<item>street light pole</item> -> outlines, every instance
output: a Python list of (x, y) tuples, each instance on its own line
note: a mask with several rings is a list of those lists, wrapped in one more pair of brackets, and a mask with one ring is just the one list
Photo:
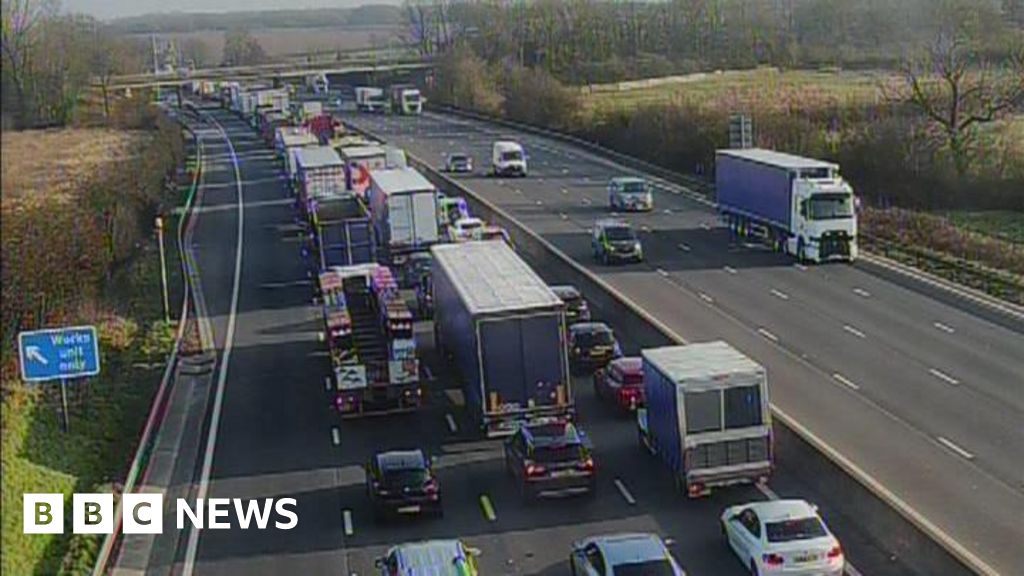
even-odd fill
[(167, 274), (166, 259), (164, 243), (163, 226), (163, 222), (162, 218), (158, 216), (155, 221), (158, 239), (161, 267), (162, 300), (164, 317), (166, 323), (170, 323), (169, 312), (169, 300)]

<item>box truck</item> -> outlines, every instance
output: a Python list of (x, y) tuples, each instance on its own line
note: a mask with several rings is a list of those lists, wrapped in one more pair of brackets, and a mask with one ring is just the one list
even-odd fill
[(381, 87), (355, 87), (355, 97), (357, 110), (363, 112), (380, 113), (385, 111), (387, 103), (385, 99), (384, 91)]
[(440, 240), (438, 221), (438, 195), (435, 187), (414, 168), (401, 168), (370, 171), (370, 186), (367, 196), (369, 208), (374, 224), (376, 241), (386, 261), (396, 266), (402, 264), (409, 253), (428, 248)]
[(645, 406), (636, 411), (640, 444), (670, 468), (678, 485), (691, 497), (707, 495), (713, 487), (767, 480), (773, 467), (771, 420), (766, 373), (764, 368), (725, 342), (718, 341), (642, 350)]
[(762, 149), (739, 149), (716, 151), (716, 188), (719, 211), (732, 233), (762, 239), (777, 249), (795, 256), (801, 261), (819, 262), (833, 260), (853, 261), (857, 256), (857, 223), (854, 194), (850, 185), (840, 177), (838, 164)]
[(462, 383), (466, 404), (477, 419), (480, 427), (489, 437), (512, 434), (521, 421), (545, 417), (571, 417), (574, 411), (566, 343), (565, 306), (559, 298), (537, 274), (504, 243), (498, 240), (433, 246), (434, 261), (431, 279), (436, 344), (441, 355), (451, 361)]
[(351, 196), (344, 188), (344, 168), (340, 159), (331, 147), (321, 147), (297, 148), (294, 153), (297, 170), (296, 177), (296, 190), (298, 194), (300, 210), (311, 220), (313, 216), (313, 201), (321, 202), (330, 199)]
[(345, 165), (346, 183), (346, 188), (359, 197), (364, 197), (370, 186), (370, 173), (375, 170), (385, 169), (387, 165), (387, 152), (383, 146), (368, 144), (341, 147), (337, 150)]

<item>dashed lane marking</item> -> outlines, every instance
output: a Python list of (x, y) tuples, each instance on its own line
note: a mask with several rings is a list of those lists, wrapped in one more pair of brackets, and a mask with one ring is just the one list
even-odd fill
[(458, 428), (453, 416), (449, 413), (445, 413), (445, 418), (449, 429), (452, 434), (458, 433)]
[(625, 485), (620, 479), (616, 478), (614, 481), (614, 483), (620, 493), (627, 503), (632, 506), (636, 504), (636, 500), (630, 492)]
[(660, 267), (656, 269), (657, 273), (663, 277), (668, 277), (669, 273), (665, 270), (664, 269)]
[(771, 332), (764, 328), (758, 328), (756, 331), (764, 337), (774, 342), (778, 342), (778, 337)]
[(330, 377), (326, 377), (324, 378), (325, 390), (329, 391), (331, 388), (331, 379)]
[(340, 430), (335, 426), (331, 428), (331, 435), (332, 443), (335, 447), (340, 445)]
[(797, 269), (801, 271), (807, 271), (808, 269), (806, 265), (798, 263), (797, 263), (793, 266)]
[(953, 334), (955, 331), (955, 329), (951, 327), (940, 322), (933, 322), (933, 326), (938, 329), (949, 334)]
[(928, 370), (930, 374), (939, 379), (944, 381), (949, 384), (955, 386), (959, 385), (959, 380), (935, 368), (932, 368)]
[(344, 534), (350, 537), (354, 534), (354, 529), (351, 511), (346, 508), (343, 512), (343, 516)]
[(723, 269), (726, 272), (730, 274), (737, 274), (737, 270), (734, 268), (730, 266), (724, 266)]
[(937, 441), (948, 449), (960, 456), (968, 460), (973, 460), (975, 456), (970, 452), (944, 437), (938, 435)]
[(835, 373), (831, 375), (834, 379), (845, 385), (853, 390), (859, 390), (860, 386), (855, 383), (839, 373)]
[(866, 338), (866, 334), (863, 332), (849, 325), (843, 325), (843, 330), (857, 337), (862, 339)]
[(857, 287), (852, 290), (852, 291), (859, 296), (866, 298), (870, 298), (871, 296), (870, 292), (862, 288), (858, 287)]
[(483, 514), (488, 521), (492, 522), (496, 522), (496, 516), (494, 508), (489, 497), (485, 494), (479, 496), (479, 500)]
[(678, 249), (679, 249), (685, 252), (689, 252), (691, 251), (691, 247), (687, 244), (683, 243), (681, 243), (677, 245)]
[(785, 293), (776, 289), (771, 289), (771, 294), (782, 300), (788, 300), (789, 298), (788, 294)]
[(710, 304), (713, 304), (714, 302), (713, 298), (707, 294), (702, 292), (698, 292), (698, 297), (702, 300)]

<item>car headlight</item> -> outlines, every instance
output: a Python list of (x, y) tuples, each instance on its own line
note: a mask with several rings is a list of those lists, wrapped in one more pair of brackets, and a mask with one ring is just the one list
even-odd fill
[(640, 252), (642, 251), (642, 247), (640, 242), (638, 241), (634, 243), (634, 248), (636, 252)]

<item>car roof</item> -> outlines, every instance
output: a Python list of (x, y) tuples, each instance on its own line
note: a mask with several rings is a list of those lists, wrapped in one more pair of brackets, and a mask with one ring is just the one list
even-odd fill
[(744, 507), (744, 508), (753, 510), (764, 523), (776, 522), (795, 519), (811, 517), (818, 517), (817, 513), (809, 503), (803, 500), (792, 499), (790, 500), (777, 500), (753, 503)]
[(633, 563), (667, 558), (667, 552), (660, 537), (649, 533), (624, 533), (594, 537), (589, 540), (600, 548), (607, 563), (613, 566), (623, 564)]
[(618, 177), (613, 177), (611, 180), (612, 182), (620, 184), (635, 183), (645, 183), (646, 179), (640, 177), (628, 176), (622, 176)]
[(610, 364), (625, 373), (642, 373), (643, 369), (643, 362), (641, 357), (632, 356), (630, 357), (623, 357), (613, 360)]
[(447, 157), (453, 159), (458, 158), (468, 158), (469, 154), (461, 152), (453, 152), (455, 153), (449, 153)]
[(609, 218), (604, 219), (600, 219), (595, 222), (595, 226), (603, 228), (610, 227), (624, 227), (631, 228), (631, 224), (627, 221), (621, 219)]
[(582, 296), (580, 292), (575, 286), (569, 285), (554, 285), (550, 288), (561, 298), (574, 298)]
[[(435, 574), (441, 576), (454, 576), (458, 574), (458, 570), (454, 562), (455, 559), (465, 559), (466, 555), (460, 540), (434, 540), (402, 544), (394, 547), (393, 551), (399, 559), (403, 574)], [(429, 569), (422, 572), (409, 569)]]
[(379, 467), (384, 470), (421, 469), (426, 467), (426, 458), (420, 449), (413, 450), (393, 451), (378, 453), (375, 458)]
[(612, 329), (606, 324), (602, 322), (580, 322), (582, 323), (577, 323), (570, 326), (570, 333), (581, 333), (585, 332), (589, 333), (606, 332), (612, 332)]

